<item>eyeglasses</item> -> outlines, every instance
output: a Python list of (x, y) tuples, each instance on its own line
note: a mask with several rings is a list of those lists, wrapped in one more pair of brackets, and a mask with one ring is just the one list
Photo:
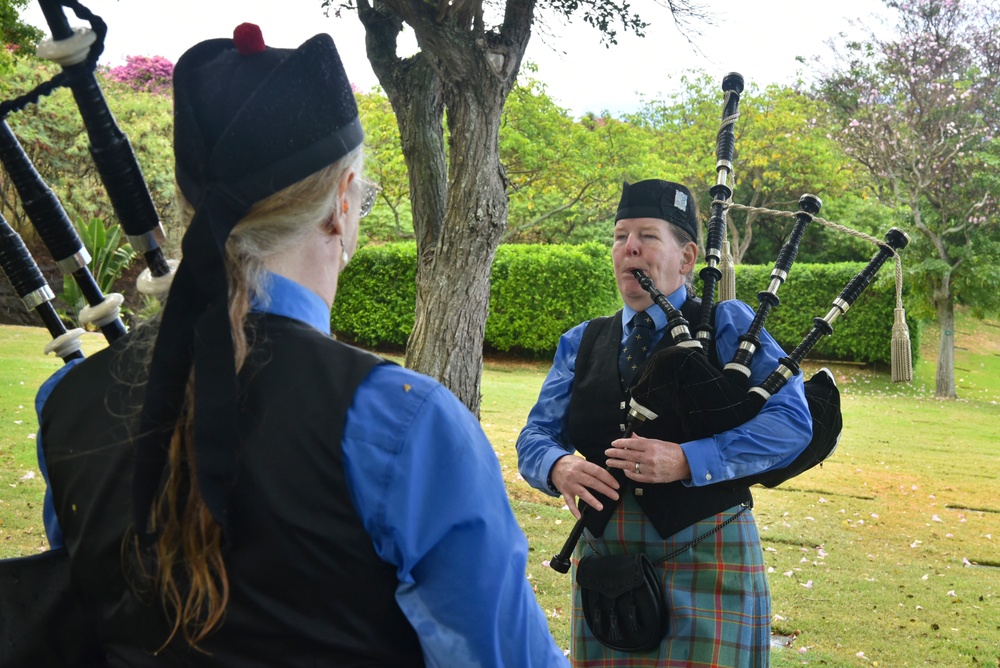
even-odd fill
[(359, 218), (364, 218), (371, 212), (376, 202), (377, 196), (381, 189), (377, 184), (363, 179), (359, 179), (362, 189), (362, 193), (359, 214)]

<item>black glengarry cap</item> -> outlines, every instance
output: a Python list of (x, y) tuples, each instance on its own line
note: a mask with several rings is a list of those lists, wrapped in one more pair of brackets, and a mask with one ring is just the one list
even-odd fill
[(324, 34), (314, 36), (295, 49), (267, 48), (257, 25), (240, 24), (231, 39), (213, 39), (195, 45), (180, 57), (173, 72), (175, 175), (183, 196), (194, 206), (195, 214), (182, 242), (183, 257), (171, 285), (154, 351), (140, 422), (133, 487), (133, 516), (137, 533), (149, 542), (148, 519), (167, 461), (167, 447), (183, 403), (185, 385), (193, 367), (195, 371), (194, 438), (199, 489), (212, 516), (226, 529), (229, 494), (238, 474), (238, 414), (236, 374), (227, 305), (228, 295), (224, 258), (226, 238), (254, 204), (332, 164), (360, 146), (364, 137), (351, 85), (332, 39)]
[(649, 179), (632, 184), (623, 182), (623, 190), (616, 214), (615, 221), (634, 218), (657, 218), (684, 229), (696, 241), (698, 237), (698, 230), (694, 199), (689, 189), (680, 184), (658, 179)]

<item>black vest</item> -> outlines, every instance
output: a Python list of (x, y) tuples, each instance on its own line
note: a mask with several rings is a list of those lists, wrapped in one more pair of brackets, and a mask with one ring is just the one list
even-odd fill
[[(622, 311), (612, 316), (591, 320), (586, 327), (577, 356), (572, 395), (567, 416), (567, 433), (570, 443), (590, 461), (604, 467), (606, 463), (605, 451), (612, 441), (622, 437), (626, 425), (628, 399), (627, 388), (622, 387), (617, 366), (622, 334)], [(639, 485), (630, 480), (617, 468), (611, 472), (621, 484), (620, 493), (632, 493), (661, 537), (665, 539), (692, 524), (739, 504), (753, 504), (749, 488), (713, 485), (690, 487), (679, 481), (666, 484)], [(605, 509), (602, 513), (590, 511), (585, 515), (587, 529), (599, 536), (615, 508), (615, 502), (597, 494)], [(694, 323), (701, 306), (697, 300), (688, 299), (681, 309), (689, 323)], [(636, 371), (637, 378), (654, 352), (669, 345), (666, 334)]]
[(253, 331), (254, 351), (241, 372), (241, 469), (230, 502), (231, 531), (224, 554), (230, 586), (230, 600), (222, 627), (199, 645), (207, 654), (190, 651), (177, 641), (155, 658), (149, 652), (164, 643), (166, 626), (158, 601), (136, 594), (123, 575), (122, 538), (130, 523), (131, 447), (125, 418), (137, 408), (142, 393), (131, 386), (142, 367), (128, 347), (116, 344), (75, 368), (57, 385), (42, 414), (42, 437), (57, 513), (72, 559), (74, 585), (99, 622), (101, 639), (111, 656), (130, 665), (295, 666), (423, 666), (418, 638), (395, 601), (396, 568), (379, 559), (352, 503), (346, 483), (340, 441), (346, 413), (357, 387), (381, 359), (340, 343), (293, 320), (268, 315), (257, 319)]

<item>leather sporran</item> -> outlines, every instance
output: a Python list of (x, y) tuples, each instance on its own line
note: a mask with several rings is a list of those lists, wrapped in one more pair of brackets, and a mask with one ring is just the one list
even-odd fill
[(656, 647), (666, 635), (668, 628), (667, 604), (654, 567), (644, 553), (609, 555), (590, 554), (582, 558), (577, 568), (576, 579), (581, 591), (585, 619), (593, 635), (604, 645), (615, 650), (627, 652), (642, 652)]

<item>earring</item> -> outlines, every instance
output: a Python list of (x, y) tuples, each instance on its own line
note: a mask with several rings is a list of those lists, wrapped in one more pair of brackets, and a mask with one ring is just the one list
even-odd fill
[(342, 238), (341, 238), (340, 242), (342, 247), (341, 262), (341, 266), (345, 266), (350, 262), (350, 257), (347, 251)]
[(348, 211), (349, 206), (348, 202), (344, 199), (342, 206), (342, 210), (345, 215)]

